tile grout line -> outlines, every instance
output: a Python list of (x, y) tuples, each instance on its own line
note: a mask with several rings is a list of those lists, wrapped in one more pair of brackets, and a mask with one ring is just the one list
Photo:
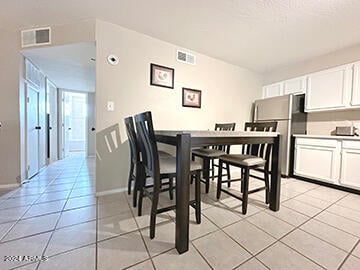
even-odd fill
[(353, 255), (352, 254), (354, 250), (355, 250), (358, 245), (360, 245), (360, 238), (355, 245), (350, 251), (344, 259), (338, 268), (339, 269), (343, 268), (342, 267), (348, 259), (350, 256), (355, 256)]
[[(75, 184), (75, 182), (74, 181), (73, 186), (66, 200), (66, 201), (63, 206), (59, 216), (55, 224), (54, 229), (51, 234), (47, 242), (47, 243), (44, 248), (42, 254), (42, 256), (45, 256), (45, 253), (55, 233), (56, 229), (57, 226), (61, 218), (63, 210), (64, 210), (67, 202)], [(83, 166), (84, 160), (81, 165), (80, 168), (76, 177), (77, 178), (79, 174), (79, 171), (80, 171), (82, 166)], [(39, 263), (35, 269), (36, 270), (40, 267), (41, 262), (39, 262)]]
[[(150, 261), (154, 269), (156, 270), (156, 268), (147, 246), (145, 242), (144, 236), (143, 235), (141, 231), (141, 229), (139, 225), (131, 208), (132, 206), (128, 199), (125, 197), (126, 203), (127, 201), (128, 206), (130, 209), (131, 214), (138, 228), (139, 233), (141, 238), (146, 251), (148, 256), (149, 256)], [(128, 194), (124, 194), (123, 192), (123, 196), (126, 196)], [(137, 263), (139, 264), (143, 262), (145, 262), (144, 261)], [(132, 266), (136, 265), (138, 264), (135, 264)], [(130, 267), (132, 267), (131, 265)]]

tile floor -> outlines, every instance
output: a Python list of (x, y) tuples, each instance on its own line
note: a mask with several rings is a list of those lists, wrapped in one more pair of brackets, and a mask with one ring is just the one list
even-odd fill
[[(175, 213), (169, 212), (158, 216), (155, 239), (149, 240), (149, 202), (144, 200), (144, 216), (136, 217), (136, 210), (131, 207), (131, 197), (124, 193), (95, 198), (94, 194), (95, 174), (94, 159), (86, 159), (81, 156), (73, 156), (67, 159), (54, 163), (21, 188), (0, 191), (0, 269), (19, 269), (23, 270), (64, 269), (102, 270), (117, 269), (294, 269), (360, 269), (360, 196), (292, 179), (282, 179), (282, 206), (279, 212), (272, 212), (265, 207), (263, 193), (252, 194), (247, 216), (241, 215), (241, 201), (223, 195), (220, 201), (215, 200), (215, 185), (209, 194), (202, 194), (202, 225), (195, 224), (194, 211), (191, 209), (190, 240), (190, 251), (180, 256), (174, 249)], [(4, 261), (4, 256), (45, 256), (46, 260), (39, 262), (32, 262), (29, 257), (25, 257), (20, 261)], [(162, 194), (160, 204), (165, 205), (170, 202), (166, 194)], [(258, 182), (254, 180), (250, 185), (257, 186)], [(237, 189), (238, 185), (233, 184), (232, 188)]]

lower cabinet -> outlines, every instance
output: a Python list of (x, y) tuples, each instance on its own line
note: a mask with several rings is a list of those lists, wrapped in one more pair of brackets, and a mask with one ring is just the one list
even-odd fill
[(341, 142), (334, 140), (309, 139), (303, 138), (298, 138), (295, 145), (294, 174), (300, 176), (328, 182), (335, 184), (339, 182), (341, 157)]
[(294, 175), (322, 181), (348, 187), (360, 190), (360, 140), (337, 139), (311, 138), (306, 138), (298, 136), (295, 142)]
[(346, 186), (353, 188), (360, 189), (360, 141), (343, 141), (342, 145), (341, 156), (341, 167), (340, 184)]

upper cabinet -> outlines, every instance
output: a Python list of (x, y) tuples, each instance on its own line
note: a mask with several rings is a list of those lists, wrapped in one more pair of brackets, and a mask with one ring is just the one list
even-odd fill
[(351, 101), (351, 105), (354, 106), (360, 106), (360, 62), (358, 62), (354, 64), (353, 71), (353, 83)]
[(305, 93), (306, 89), (306, 77), (304, 76), (300, 77), (284, 81), (284, 94), (300, 94)]
[(353, 63), (343, 65), (298, 77), (290, 79), (269, 85), (263, 86), (263, 98), (292, 94), (301, 94), (305, 93), (305, 111), (308, 112), (329, 111), (349, 109), (360, 108), (360, 61)]
[(281, 83), (277, 83), (269, 85), (263, 87), (263, 97), (266, 98), (277, 96), (280, 96), (284, 94), (283, 86), (284, 86), (283, 82), (279, 82)]
[(308, 79), (306, 95), (306, 105), (305, 107), (306, 111), (317, 111), (339, 109), (347, 108), (350, 104), (350, 99), (352, 84), (352, 65), (344, 65), (338, 67), (329, 69), (324, 71), (313, 73), (308, 75)]

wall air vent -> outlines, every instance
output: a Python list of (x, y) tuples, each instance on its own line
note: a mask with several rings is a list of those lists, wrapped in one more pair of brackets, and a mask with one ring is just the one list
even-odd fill
[(195, 55), (183, 51), (177, 50), (177, 61), (188, 64), (195, 65), (196, 63), (196, 59)]
[(21, 31), (21, 44), (22, 48), (33, 46), (35, 46), (46, 45), (51, 44), (51, 28), (49, 27), (46, 27), (42, 28), (30, 29)]

